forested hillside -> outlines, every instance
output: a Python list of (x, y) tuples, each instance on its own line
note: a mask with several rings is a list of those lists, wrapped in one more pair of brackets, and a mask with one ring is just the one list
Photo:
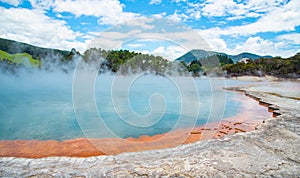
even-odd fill
[(236, 62), (229, 56), (222, 53), (207, 53), (203, 50), (197, 50), (193, 52), (202, 58), (194, 59), (195, 56), (190, 53), (185, 54), (181, 59), (185, 59), (192, 60), (188, 63), (183, 60), (176, 60), (172, 62), (165, 59), (163, 57), (139, 53), (127, 50), (105, 50), (98, 48), (91, 48), (87, 50), (82, 54), (73, 49), (70, 52), (61, 50), (54, 49), (42, 48), (27, 44), (0, 38), (0, 71), (9, 71), (16, 73), (21, 68), (26, 68), (31, 67), (39, 70), (54, 71), (61, 70), (67, 73), (73, 71), (76, 66), (76, 61), (83, 59), (86, 63), (99, 69), (99, 73), (103, 73), (107, 72), (114, 73), (119, 73), (125, 75), (143, 72), (150, 73), (157, 75), (173, 74), (180, 75), (191, 75), (196, 76), (207, 75), (231, 77), (244, 75), (259, 76), (270, 75), (285, 78), (300, 78), (300, 52), (294, 56), (285, 59), (280, 57), (268, 58), (261, 57), (257, 59), (258, 56), (250, 53), (243, 53), (238, 57), (254, 56), (254, 59), (248, 58), (243, 58), (243, 62)]
[(235, 64), (230, 64), (223, 66), (223, 69), (228, 77), (247, 75), (256, 76), (262, 76), (269, 75), (278, 77), (283, 78), (299, 78), (300, 76), (300, 53), (295, 54), (297, 55), (288, 58), (274, 57), (275, 58), (265, 59), (263, 58), (255, 60), (249, 60), (246, 62), (239, 62)]
[(116, 72), (123, 74), (132, 74), (142, 72), (148, 72), (160, 75), (175, 73), (181, 72), (179, 73), (187, 72), (186, 68), (178, 62), (171, 62), (167, 60), (160, 56), (156, 56), (147, 54), (137, 53), (132, 51), (126, 50), (108, 50), (108, 51), (101, 49), (92, 48), (85, 51), (82, 57), (87, 63), (91, 63), (94, 61), (98, 60), (102, 61), (97, 63), (101, 66), (99, 66), (99, 71), (102, 72), (110, 71), (115, 73)]
[(29, 54), (35, 59), (40, 60), (49, 56), (58, 56), (62, 58), (63, 59), (67, 60), (71, 59), (70, 52), (71, 51), (60, 50), (56, 49), (44, 48), (35, 46), (28, 44), (15, 41), (6, 39), (0, 38), (0, 50), (4, 51), (11, 54), (21, 53), (25, 53)]

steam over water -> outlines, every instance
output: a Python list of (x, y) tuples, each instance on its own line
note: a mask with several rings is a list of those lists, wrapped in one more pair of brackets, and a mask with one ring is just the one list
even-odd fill
[[(94, 118), (103, 119), (106, 126), (118, 137), (124, 138), (131, 137), (138, 137), (142, 135), (151, 135), (164, 133), (172, 130), (180, 117), (182, 120), (181, 124), (176, 128), (182, 128), (191, 127), (220, 119), (235, 116), (241, 109), (241, 102), (235, 99), (239, 94), (222, 90), (222, 85), (212, 88), (212, 82), (206, 78), (201, 78), (195, 79), (195, 84), (199, 98), (189, 98), (186, 102), (181, 98), (184, 91), (188, 97), (194, 91), (188, 91), (192, 87), (186, 86), (180, 89), (170, 78), (150, 75), (143, 75), (132, 77), (119, 76), (120, 83), (115, 84), (117, 78), (113, 75), (99, 75), (95, 82), (95, 99), (98, 112), (82, 111), (80, 114), (86, 118), (86, 122), (83, 127), (77, 119), (73, 108), (72, 89), (73, 75), (69, 74), (38, 72), (30, 74), (20, 74), (19, 77), (4, 75), (0, 76), (0, 140), (30, 139), (49, 140), (47, 139), (60, 140), (64, 140), (83, 137), (103, 138), (110, 137), (92, 122)], [(197, 118), (187, 112), (182, 112), (182, 107), (191, 104), (199, 105), (199, 114)], [(221, 107), (212, 109), (213, 96), (220, 96), (218, 101), (224, 100), (226, 104), (225, 111), (223, 106), (215, 103), (214, 107)], [(243, 83), (236, 81), (226, 81), (227, 85), (238, 85)], [(182, 77), (177, 80), (185, 81), (188, 78)], [(220, 94), (224, 92), (225, 96)], [(127, 82), (131, 82), (129, 86)], [(216, 115), (221, 117), (214, 117)]]

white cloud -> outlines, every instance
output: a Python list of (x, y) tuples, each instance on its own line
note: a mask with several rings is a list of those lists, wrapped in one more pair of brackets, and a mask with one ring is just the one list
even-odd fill
[[(261, 1), (250, 0), (249, 3), (252, 3), (252, 7), (259, 11), (266, 11), (266, 13), (258, 15), (261, 17), (257, 21), (249, 24), (238, 26), (233, 26), (226, 28), (220, 28), (216, 27), (203, 30), (198, 30), (199, 34), (209, 43), (213, 50), (222, 52), (233, 53), (237, 54), (243, 52), (251, 52), (256, 53), (262, 55), (268, 54), (273, 55), (278, 55), (283, 57), (287, 57), (292, 55), (298, 50), (294, 45), (299, 43), (300, 40), (299, 33), (294, 33), (291, 31), (294, 31), (296, 27), (300, 25), (300, 12), (297, 7), (300, 7), (300, 1), (292, 0), (288, 3), (278, 7), (278, 2), (276, 6), (268, 7), (268, 9), (262, 9), (258, 6), (253, 5), (256, 4), (260, 4)], [(282, 35), (276, 38), (278, 42), (271, 41), (258, 36), (252, 36), (262, 32), (283, 32), (281, 31), (291, 32), (293, 33), (288, 34)], [(226, 36), (239, 39), (239, 36), (249, 36), (247, 40), (242, 44), (232, 44), (229, 46), (236, 46), (229, 49), (226, 43), (222, 38)], [(267, 0), (265, 5), (276, 3), (271, 0)], [(250, 15), (257, 17), (257, 12), (252, 12), (254, 13)], [(232, 16), (237, 19), (242, 17), (236, 16)]]
[(228, 11), (232, 9), (237, 5), (234, 1), (230, 0), (209, 0), (208, 2), (207, 0), (202, 9), (202, 11), (204, 16), (222, 16), (227, 15), (225, 14), (229, 12)]
[(261, 32), (274, 32), (289, 31), (294, 31), (296, 26), (300, 25), (300, 12), (298, 8), (299, 6), (300, 8), (300, 1), (289, 1), (291, 2), (282, 7), (279, 7), (262, 17), (256, 22), (246, 25), (237, 27), (233, 27), (229, 28), (227, 33), (245, 34), (246, 35), (251, 34), (255, 34)]
[(82, 15), (94, 16), (98, 17), (117, 16), (122, 13), (122, 4), (117, 0), (84, 0), (86, 1), (78, 0), (55, 0), (52, 4), (54, 11), (59, 12), (68, 12), (73, 14), (78, 17)]
[(136, 48), (141, 47), (146, 45), (144, 44), (128, 44), (127, 46), (132, 48)]
[(99, 18), (98, 22), (102, 25), (112, 25), (125, 24), (133, 26), (140, 26), (147, 29), (151, 29), (153, 27), (146, 24), (153, 19), (149, 18), (137, 13), (127, 12), (123, 12), (124, 5), (118, 0), (59, 0), (44, 0), (46, 1), (38, 0), (30, 0), (33, 7), (40, 9), (50, 9), (51, 6), (55, 12), (60, 13), (67, 12), (72, 14), (76, 17), (84, 16), (93, 16)]
[(186, 14), (183, 13), (179, 14), (177, 10), (174, 12), (174, 14), (167, 16), (167, 18), (175, 22), (179, 22), (184, 21), (189, 18)]
[[(95, 40), (93, 40), (90, 47), (94, 46), (106, 49), (115, 49), (128, 46), (129, 47), (140, 47), (143, 45), (143, 48), (139, 50), (146, 49), (144, 47), (153, 44), (159, 44), (163, 43), (164, 44), (152, 51), (148, 52), (156, 55), (160, 55), (169, 60), (175, 59), (182, 55), (186, 52), (195, 48), (205, 49), (210, 50), (209, 44), (204, 41), (197, 32), (191, 30), (183, 31), (177, 31), (167, 32), (155, 31), (151, 32), (136, 30), (128, 31), (130, 32), (117, 31), (117, 28), (116, 31), (112, 31), (96, 33), (91, 34), (98, 36)], [(218, 44), (225, 45), (219, 41), (217, 41)], [(130, 45), (132, 42), (136, 42), (134, 44)]]
[(134, 30), (124, 33), (126, 32), (121, 32), (117, 30), (119, 29), (115, 29), (115, 31), (112, 31), (113, 29), (110, 29), (111, 31), (95, 32), (90, 32), (89, 35), (93, 36), (93, 40), (91, 42), (88, 47), (95, 47), (109, 50), (112, 49), (118, 49), (122, 47), (124, 43), (129, 43), (132, 42), (128, 39), (134, 39), (134, 37), (135, 35), (140, 33), (142, 31), (138, 30)]
[(263, 16), (264, 13), (268, 13), (273, 11), (276, 8), (281, 7), (283, 3), (284, 4), (288, 2), (289, 1), (283, 0), (267, 0), (263, 1), (259, 0), (250, 0), (241, 2), (237, 2), (232, 0), (209, 0), (197, 6), (193, 6), (196, 4), (190, 3), (189, 2), (189, 6), (193, 8), (194, 7), (199, 10), (200, 8), (203, 16), (216, 17), (224, 17), (228, 16), (230, 17), (226, 19), (228, 20), (233, 20), (240, 19), (248, 17), (253, 17), (257, 18), (258, 17)]
[(155, 54), (161, 54), (165, 52), (165, 47), (163, 46), (161, 46), (157, 48), (152, 52)]
[(37, 9), (43, 9), (41, 10), (45, 9), (48, 9), (53, 6), (54, 2), (54, 0), (29, 0), (32, 6)]
[(151, 52), (148, 53), (155, 55), (160, 56), (161, 56), (166, 59), (172, 61), (181, 56), (187, 52), (183, 47), (175, 45), (170, 45), (172, 46), (166, 46), (168, 47), (162, 46), (160, 46), (155, 49)]
[(247, 9), (249, 9), (258, 13), (265, 12), (271, 12), (274, 8), (279, 7), (283, 4), (285, 4), (289, 1), (285, 0), (263, 0), (265, 1), (257, 0), (252, 0), (248, 1), (246, 5), (245, 5)]
[(233, 26), (223, 29), (218, 28), (214, 28), (206, 29), (206, 31), (212, 31), (217, 35), (219, 36), (224, 35), (239, 35), (248, 36), (263, 32), (273, 32), (292, 31), (296, 29), (294, 28), (300, 25), (300, 12), (297, 7), (300, 7), (300, 1), (295, 0), (291, 0), (289, 3), (284, 5), (285, 6), (273, 8), (273, 10), (265, 14), (255, 22), (249, 24), (238, 26)]
[(0, 0), (2, 2), (12, 5), (16, 7), (20, 4), (21, 4), (23, 0)]
[(155, 27), (151, 25), (148, 24), (154, 20), (153, 18), (150, 18), (138, 15), (134, 13), (123, 13), (125, 14), (120, 14), (120, 17), (114, 16), (110, 17), (110, 16), (105, 17), (101, 17), (98, 22), (101, 24), (110, 25), (127, 25), (127, 27), (132, 26), (137, 27), (141, 27), (145, 29), (151, 29)]
[(170, 1), (178, 3), (182, 2), (186, 2), (188, 0), (172, 0)]
[(217, 37), (209, 37), (211, 38), (206, 38), (206, 42), (208, 43), (210, 49), (212, 49), (216, 51), (225, 51), (227, 50), (227, 46), (226, 42), (222, 39)]
[(152, 15), (153, 18), (160, 19), (166, 16), (166, 12), (161, 13)]
[(177, 59), (179, 57), (188, 52), (188, 51), (180, 46), (168, 46), (166, 49), (166, 54), (165, 52), (166, 59), (171, 60)]
[(294, 55), (298, 50), (294, 44), (296, 44), (300, 41), (299, 37), (300, 37), (299, 33), (295, 33), (282, 35), (276, 38), (277, 40), (273, 41), (266, 39), (261, 38), (263, 37), (257, 36), (249, 36), (245, 42), (239, 41), (240, 42), (230, 44), (230, 48), (225, 41), (221, 36), (219, 32), (223, 30), (219, 28), (212, 28), (210, 29), (202, 30), (198, 30), (199, 35), (204, 38), (209, 45), (212, 50), (220, 52), (224, 52), (228, 54), (238, 54), (244, 52), (248, 52), (255, 53), (261, 55), (272, 55), (277, 56), (288, 57)]
[(34, 10), (18, 8), (13, 8), (7, 9), (0, 7), (0, 35), (2, 38), (6, 38), (15, 40), (44, 47), (55, 48), (69, 50), (74, 47), (80, 50), (85, 50), (85, 44), (76, 41), (76, 38), (81, 36), (82, 34), (73, 31), (67, 26), (65, 21), (57, 20), (52, 19), (45, 15), (44, 11), (38, 10)]
[(187, 31), (183, 31), (163, 32), (148, 32), (136, 34), (133, 36), (136, 38), (141, 39), (144, 41), (163, 41), (177, 45), (182, 46), (182, 48), (184, 48), (188, 50), (191, 50), (195, 48), (208, 49), (209, 49), (209, 45), (201, 37), (198, 33), (192, 30), (185, 30)]
[(232, 50), (231, 51), (236, 54), (243, 52), (249, 52), (261, 55), (271, 55), (276, 56), (289, 57), (293, 55), (297, 52), (295, 49), (295, 47), (292, 47), (287, 43), (279, 41), (280, 42), (274, 42), (266, 39), (262, 39), (261, 37), (256, 36), (254, 37), (249, 37), (246, 41), (245, 43), (238, 45)]
[[(104, 49), (121, 48), (124, 41), (129, 38), (137, 38), (139, 42), (168, 41), (174, 44), (170, 46), (161, 46), (152, 51), (148, 51), (144, 50), (143, 53), (147, 53), (162, 56), (167, 59), (170, 60), (176, 59), (188, 51), (192, 49), (197, 49), (212, 50), (221, 52), (225, 52), (229, 54), (237, 54), (243, 52), (250, 52), (262, 55), (276, 55), (284, 57), (288, 57), (294, 54), (297, 49), (289, 44), (290, 43), (278, 42), (276, 43), (269, 40), (263, 39), (260, 37), (250, 37), (243, 43), (236, 45), (231, 45), (234, 47), (230, 48), (228, 47), (224, 39), (217, 35), (212, 32), (197, 34), (193, 31), (189, 31), (185, 32), (177, 32), (155, 33), (145, 33), (139, 32), (133, 33), (124, 33), (116, 34), (112, 33), (109, 35), (104, 35), (108, 38), (97, 40), (101, 42), (101, 48), (108, 47)], [(152, 37), (152, 40), (147, 38)]]
[(265, 40), (257, 36), (258, 37), (249, 37), (244, 44), (240, 45), (237, 45), (234, 50), (239, 53), (241, 52), (245, 52), (245, 51), (254, 53), (263, 55), (275, 53), (274, 52), (276, 48), (276, 47), (274, 43), (268, 40)]
[[(176, 48), (165, 45), (161, 46), (152, 51), (147, 52), (152, 54), (160, 55), (169, 60), (174, 59), (178, 57), (188, 51), (192, 49), (199, 49), (212, 50), (221, 52), (225, 52), (229, 54), (237, 54), (243, 52), (251, 52), (256, 53), (262, 55), (279, 55), (285, 57), (287, 57), (295, 53), (295, 47), (292, 47), (290, 43), (278, 41), (280, 42), (271, 41), (258, 36), (251, 36), (244, 42), (239, 41), (237, 45), (233, 43), (228, 46), (227, 42), (223, 39), (223, 35), (230, 35), (235, 38), (236, 32), (229, 33), (227, 29), (216, 28), (218, 27), (204, 30), (200, 30), (196, 31), (192, 30), (188, 30), (176, 31), (173, 27), (172, 31), (161, 31), (152, 30), (148, 31), (142, 30), (132, 30), (128, 32), (121, 31), (101, 32), (100, 34), (99, 43), (101, 43), (103, 49), (106, 45), (107, 49), (124, 47), (124, 42), (125, 42), (131, 39), (138, 39), (139, 43), (143, 44), (143, 40), (146, 44), (147, 41), (166, 41), (174, 44), (172, 46), (180, 46)], [(150, 23), (152, 25), (157, 21)], [(285, 40), (289, 37), (285, 36)]]
[(220, 28), (216, 27), (217, 28), (213, 28), (204, 30), (196, 30), (199, 36), (201, 36), (201, 38), (203, 38), (204, 43), (206, 43), (208, 47), (203, 49), (218, 51), (221, 52), (228, 52), (227, 44), (226, 44), (225, 40), (220, 37), (219, 33), (221, 30)]
[(189, 14), (189, 18), (195, 19), (198, 20), (201, 18), (201, 11), (199, 10), (192, 9), (188, 9), (187, 12)]
[(152, 0), (148, 3), (151, 4), (159, 4), (163, 1), (161, 0)]
[(300, 33), (289, 33), (291, 34), (286, 34), (278, 36), (277, 39), (280, 40), (285, 40), (293, 42), (295, 44), (300, 44)]
[(88, 48), (90, 48), (94, 47), (108, 50), (117, 49), (121, 48), (123, 43), (122, 40), (117, 40), (102, 38), (97, 38), (93, 40), (92, 40), (90, 44), (89, 43)]
[(289, 31), (294, 31), (296, 26), (300, 25), (300, 12), (298, 8), (299, 6), (300, 8), (300, 1), (291, 1), (289, 4), (284, 7), (278, 8), (260, 19), (255, 23), (247, 25), (248, 26), (243, 27), (245, 31), (246, 30), (250, 30), (256, 32), (272, 32)]

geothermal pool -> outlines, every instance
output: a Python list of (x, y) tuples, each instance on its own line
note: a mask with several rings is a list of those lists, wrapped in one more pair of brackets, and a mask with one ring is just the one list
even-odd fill
[[(46, 73), (25, 74), (18, 77), (1, 75), (0, 79), (1, 83), (0, 92), (0, 140), (56, 140), (60, 141), (84, 137), (93, 138), (109, 138), (113, 137), (126, 138), (131, 137), (136, 138), (142, 135), (154, 135), (172, 131), (173, 129), (186, 128), (202, 125), (208, 122), (215, 122), (225, 118), (235, 117), (239, 113), (243, 111), (246, 106), (242, 93), (226, 91), (221, 88), (227, 86), (234, 86), (251, 83), (245, 82), (230, 80), (199, 78), (192, 79), (194, 86), (188, 86), (192, 83), (183, 84), (180, 88), (175, 81), (171, 78), (148, 75), (142, 75), (131, 77), (119, 76), (118, 80), (114, 75), (99, 75), (94, 82), (95, 104), (98, 112), (79, 109), (74, 110), (74, 96), (71, 95), (74, 90), (73, 80), (73, 75)], [(255, 115), (260, 112), (266, 112), (267, 108), (259, 107), (258, 103), (254, 110), (250, 111)], [(181, 77), (174, 79), (178, 81), (185, 81), (186, 77)], [(100, 128), (98, 124), (99, 118), (104, 123)], [(187, 109), (192, 107), (192, 111), (185, 112), (181, 109)], [(79, 103), (89, 108), (88, 104)], [(196, 113), (195, 108), (198, 108), (199, 113)], [(109, 132), (103, 130), (103, 125)], [(84, 86), (78, 90), (85, 90)], [(188, 97), (186, 100), (181, 97)]]

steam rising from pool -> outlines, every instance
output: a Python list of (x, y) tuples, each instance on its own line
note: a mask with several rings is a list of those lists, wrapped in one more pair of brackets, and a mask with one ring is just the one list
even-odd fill
[[(128, 137), (138, 137), (142, 135), (152, 135), (168, 132), (175, 128), (187, 128), (228, 117), (234, 116), (239, 110), (240, 103), (233, 99), (236, 93), (225, 93), (222, 89), (223, 80), (216, 80), (213, 82), (208, 78), (200, 78), (196, 79), (187, 77), (181, 77), (171, 78), (146, 74), (142, 74), (134, 76), (118, 76), (110, 74), (97, 75), (94, 85), (94, 94), (97, 108), (97, 112), (91, 112), (88, 110), (82, 110), (76, 113), (80, 113), (81, 120), (79, 121), (74, 109), (72, 94), (74, 75), (71, 73), (67, 74), (62, 72), (47, 72), (38, 70), (30, 73), (26, 72), (20, 72), (18, 76), (8, 75), (1, 75), (0, 80), (1, 84), (0, 91), (0, 140), (29, 139), (49, 140), (47, 139), (62, 140), (77, 138), (86, 136), (96, 138), (104, 138), (113, 136), (102, 130), (94, 121), (98, 122), (99, 115), (110, 132), (113, 132), (115, 137), (127, 138)], [(193, 80), (197, 90), (196, 91), (199, 98), (189, 98), (195, 91), (191, 90), (192, 86), (184, 85), (188, 79)], [(186, 108), (199, 108), (199, 113), (195, 119), (195, 115), (192, 111), (182, 112), (183, 105)], [(218, 105), (218, 102), (213, 99), (215, 97), (219, 98), (219, 104), (223, 99), (230, 108), (226, 108), (223, 116), (224, 105)], [(89, 103), (80, 103), (86, 106), (80, 109), (89, 109)], [(182, 82), (182, 88), (178, 88), (178, 81)], [(183, 93), (188, 99), (184, 100), (182, 98)], [(78, 90), (85, 90), (84, 86)], [(219, 84), (219, 86), (211, 87)]]

